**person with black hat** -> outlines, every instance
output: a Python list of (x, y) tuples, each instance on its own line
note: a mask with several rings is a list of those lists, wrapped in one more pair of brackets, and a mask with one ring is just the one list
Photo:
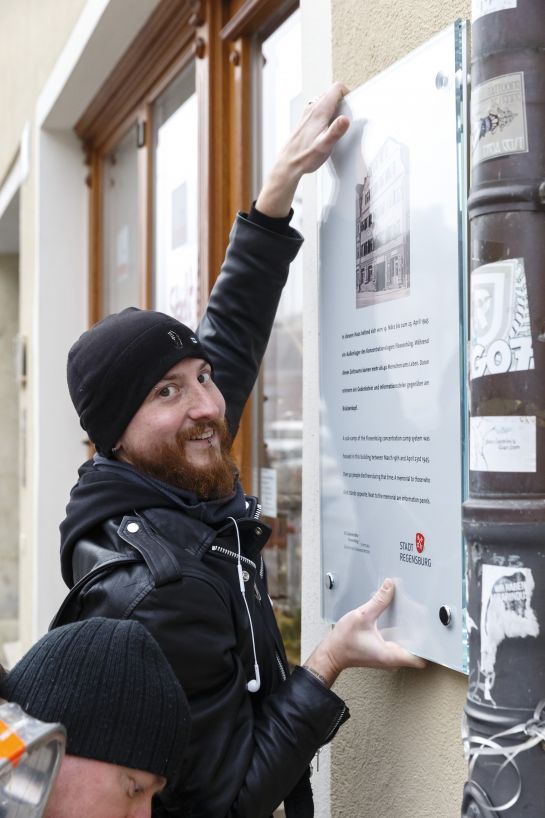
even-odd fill
[(27, 714), (41, 721), (62, 723), (67, 733), (66, 751), (44, 812), (45, 818), (150, 818), (153, 796), (169, 784), (174, 784), (182, 775), (182, 761), (190, 731), (190, 714), (186, 697), (171, 667), (156, 642), (144, 627), (136, 621), (93, 618), (88, 620), (66, 625), (48, 633), (32, 647), (10, 672), (0, 679), (0, 697), (11, 703), (19, 704)]
[(287, 818), (309, 818), (314, 814), (308, 765), (319, 747), (331, 739), (348, 716), (346, 704), (329, 689), (339, 673), (348, 666), (421, 667), (422, 661), (381, 637), (375, 621), (393, 598), (393, 583), (386, 583), (369, 603), (347, 615), (316, 649), (305, 666), (290, 672), (268, 595), (262, 551), (271, 531), (259, 520), (260, 508), (256, 498), (245, 496), (229, 451), (245, 403), (255, 381), (290, 264), (303, 240), (289, 225), (291, 203), (299, 178), (321, 166), (350, 123), (334, 112), (346, 88), (337, 83), (309, 106), (280, 156), (249, 215), (238, 214), (222, 270), (196, 333), (165, 314), (131, 308), (105, 319), (83, 334), (69, 351), (67, 384), (81, 423), (98, 451), (80, 470), (61, 528), (61, 561), (64, 580), (72, 589), (52, 625), (99, 614), (140, 620), (157, 639), (189, 698), (193, 724), (188, 753), (189, 774), (183, 786), (165, 791), (154, 815), (181, 816), (187, 802), (195, 818), (267, 818), (283, 800)]

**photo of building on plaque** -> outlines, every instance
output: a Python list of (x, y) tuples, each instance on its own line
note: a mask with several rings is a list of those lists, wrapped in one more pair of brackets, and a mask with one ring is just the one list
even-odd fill
[(370, 164), (363, 183), (356, 185), (356, 307), (358, 308), (410, 295), (409, 156), (409, 147), (392, 138), (387, 138)]

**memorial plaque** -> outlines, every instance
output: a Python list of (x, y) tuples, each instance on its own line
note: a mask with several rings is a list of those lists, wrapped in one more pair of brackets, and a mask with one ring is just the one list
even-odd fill
[(346, 97), (342, 107), (352, 124), (320, 176), (321, 531), (322, 535), (323, 616), (331, 622), (365, 601), (388, 575), (396, 584), (395, 602), (380, 623), (390, 637), (420, 656), (462, 671), (466, 667), (461, 506), (464, 495), (466, 411), (464, 397), (466, 336), (466, 139), (466, 24), (458, 22)]

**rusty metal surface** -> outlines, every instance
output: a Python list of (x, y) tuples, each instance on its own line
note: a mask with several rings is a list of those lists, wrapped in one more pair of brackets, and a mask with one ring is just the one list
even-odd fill
[[(506, 759), (533, 734), (526, 731), (545, 692), (545, 365), (545, 3), (541, 0), (517, 0), (516, 5), (490, 0), (499, 10), (476, 18), (472, 31), (472, 180), (469, 201), (472, 310), (470, 404), (473, 455), (470, 476), (470, 497), (463, 508), (463, 524), (467, 547), (469, 686), (465, 715), (474, 765), (463, 796), (462, 817), (485, 818), (499, 813), (507, 818), (536, 818), (545, 814), (545, 754), (538, 742), (513, 755), (514, 764)], [(480, 742), (490, 742), (503, 748), (497, 755), (479, 755)], [(492, 436), (495, 422), (506, 430), (504, 437)]]

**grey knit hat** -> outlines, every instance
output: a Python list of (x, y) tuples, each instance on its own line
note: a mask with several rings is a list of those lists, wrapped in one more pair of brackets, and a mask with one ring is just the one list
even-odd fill
[(189, 735), (190, 719), (187, 699), (172, 669), (155, 640), (142, 625), (134, 621), (95, 618), (63, 626), (50, 632), (37, 642), (0, 683), (0, 696), (8, 701), (18, 703), (29, 715), (46, 722), (61, 722), (67, 730), (67, 753), (139, 770), (166, 777), (169, 783), (174, 783), (178, 777)]

